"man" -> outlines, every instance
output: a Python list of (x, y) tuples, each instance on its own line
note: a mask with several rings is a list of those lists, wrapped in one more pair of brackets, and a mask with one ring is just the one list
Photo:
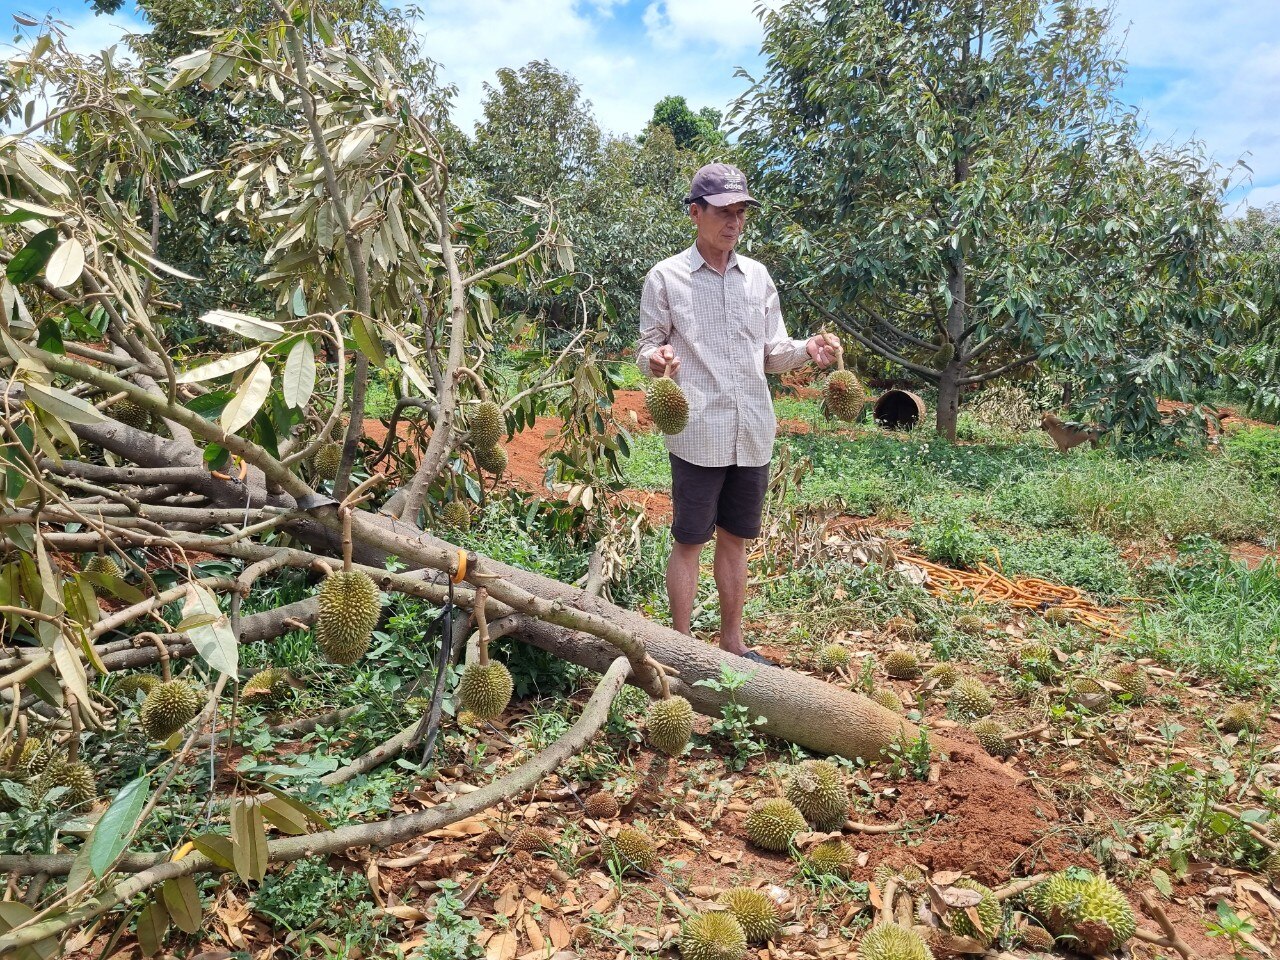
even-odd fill
[(747, 542), (759, 535), (777, 423), (765, 374), (795, 369), (811, 359), (822, 367), (832, 364), (840, 347), (835, 335), (823, 334), (804, 340), (790, 340), (783, 324), (777, 290), (764, 265), (733, 252), (744, 227), (748, 207), (760, 206), (748, 193), (743, 172), (728, 164), (711, 164), (698, 169), (685, 202), (697, 234), (693, 246), (656, 265), (646, 277), (642, 296), (638, 362), (642, 371), (654, 377), (668, 375), (679, 383), (689, 402), (688, 426), (679, 434), (665, 438), (672, 468), (673, 548), (667, 567), (666, 581), (674, 629), (690, 635), (702, 547), (715, 535), (714, 573), (720, 601), (720, 648), (763, 664), (771, 662), (745, 645), (741, 627), (747, 577)]

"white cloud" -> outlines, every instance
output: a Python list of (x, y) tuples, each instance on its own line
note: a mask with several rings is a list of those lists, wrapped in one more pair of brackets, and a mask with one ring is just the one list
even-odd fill
[(658, 47), (673, 50), (689, 46), (710, 46), (726, 51), (737, 51), (758, 46), (762, 34), (760, 22), (754, 11), (756, 4), (748, 0), (656, 0), (645, 8), (643, 19), (649, 39)]
[(1280, 183), (1271, 186), (1257, 187), (1250, 190), (1246, 196), (1245, 205), (1260, 208), (1280, 203)]

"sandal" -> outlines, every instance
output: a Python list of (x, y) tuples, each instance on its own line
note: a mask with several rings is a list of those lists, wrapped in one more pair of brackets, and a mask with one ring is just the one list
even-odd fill
[(749, 661), (775, 667), (778, 665), (755, 650), (749, 650), (740, 656)]

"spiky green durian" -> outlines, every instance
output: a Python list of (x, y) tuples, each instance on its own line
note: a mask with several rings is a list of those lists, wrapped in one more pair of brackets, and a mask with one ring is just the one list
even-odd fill
[(877, 887), (883, 889), (887, 882), (892, 879), (897, 880), (900, 886), (913, 886), (922, 882), (925, 877), (919, 867), (912, 864), (897, 866), (887, 863), (881, 863), (875, 869), (872, 880)]
[(900, 615), (889, 618), (884, 624), (882, 630), (885, 634), (903, 641), (911, 641), (920, 639), (923, 633), (922, 629), (917, 621), (912, 616)]
[(1137, 920), (1124, 894), (1105, 877), (1079, 867), (1070, 867), (1053, 875), (1030, 891), (1027, 897), (1029, 907), (1055, 937), (1072, 937), (1073, 946), (1085, 953), (1102, 953), (1117, 949), (1134, 935)]
[(1003, 758), (1011, 752), (1012, 745), (1008, 739), (1008, 730), (1005, 725), (989, 717), (978, 720), (969, 727), (982, 747), (993, 756)]
[(958, 681), (950, 691), (949, 704), (955, 713), (963, 717), (982, 717), (990, 714), (994, 708), (994, 702), (986, 686), (980, 680), (965, 677)]
[(134, 699), (137, 692), (141, 691), (145, 694), (150, 692), (161, 683), (161, 679), (153, 674), (145, 673), (137, 673), (124, 676), (114, 681), (111, 690), (114, 695), (130, 700)]
[(22, 778), (39, 773), (52, 761), (55, 755), (52, 748), (47, 748), (44, 742), (38, 737), (29, 737), (23, 742), (20, 754), (16, 743), (6, 749), (0, 757), (0, 771), (9, 771), (11, 775)]
[(1079, 704), (1090, 709), (1105, 708), (1112, 700), (1112, 694), (1093, 677), (1082, 677), (1073, 682), (1071, 688), (1071, 698)]
[(683, 960), (741, 960), (747, 948), (747, 937), (739, 921), (728, 911), (715, 911), (691, 916), (682, 925), (679, 941), (679, 949)]
[(847, 816), (849, 802), (843, 775), (837, 765), (825, 760), (804, 760), (793, 768), (787, 780), (785, 795), (809, 825), (818, 830), (836, 830), (842, 826)]
[(826, 645), (819, 651), (817, 660), (819, 668), (824, 671), (834, 671), (847, 665), (850, 661), (850, 652), (844, 647), (835, 643)]
[(806, 859), (811, 868), (818, 873), (845, 876), (853, 864), (853, 854), (851, 848), (842, 840), (834, 839), (821, 842), (812, 848)]
[(658, 862), (657, 849), (652, 839), (644, 831), (631, 827), (623, 827), (615, 839), (603, 841), (602, 850), (606, 858), (614, 859), (623, 873), (634, 871), (651, 873)]
[(334, 479), (340, 466), (343, 447), (342, 443), (330, 441), (322, 444), (314, 455), (312, 462), (317, 475), (324, 479)]
[(1074, 622), (1074, 616), (1072, 612), (1069, 608), (1060, 606), (1052, 606), (1045, 610), (1043, 616), (1048, 623), (1060, 626), (1064, 626)]
[(694, 718), (692, 707), (687, 699), (681, 696), (672, 696), (652, 704), (646, 719), (646, 739), (651, 747), (671, 756), (679, 756), (685, 749), (692, 734)]
[(1034, 642), (1023, 645), (1016, 653), (1018, 666), (1029, 673), (1036, 679), (1043, 683), (1050, 682), (1059, 669), (1051, 648), (1043, 643)]
[(268, 667), (253, 675), (242, 688), (242, 695), (247, 699), (258, 699), (266, 703), (277, 703), (289, 696), (293, 689), (293, 677), (286, 668)]
[(998, 934), (1003, 923), (1003, 909), (990, 888), (968, 878), (960, 878), (951, 886), (978, 893), (981, 897), (975, 908), (981, 929), (975, 926), (965, 909), (953, 909), (948, 912), (947, 919), (952, 931), (959, 935), (973, 939), (985, 946), (989, 946)]
[(548, 830), (538, 827), (530, 827), (519, 830), (513, 837), (510, 844), (511, 849), (535, 852), (549, 849), (555, 840)]
[(651, 380), (646, 391), (646, 405), (656, 427), (664, 434), (672, 435), (681, 433), (687, 425), (689, 407), (687, 399), (683, 391), (677, 383), (669, 377), (664, 376)]
[(1127, 702), (1134, 705), (1142, 703), (1146, 698), (1148, 690), (1148, 675), (1141, 665), (1134, 663), (1127, 663), (1115, 666), (1104, 675), (1105, 680), (1120, 687), (1121, 693), (1128, 696)]
[(457, 713), (456, 718), (458, 725), (467, 728), (474, 728), (478, 726), (485, 721), (469, 710), (463, 709)]
[(492, 474), (496, 477), (503, 474), (508, 464), (508, 454), (502, 446), (495, 445), (491, 447), (479, 448), (474, 449), (475, 460), (480, 469)]
[(39, 796), (43, 796), (53, 789), (59, 787), (66, 787), (66, 791), (57, 802), (58, 806), (68, 808), (91, 804), (97, 798), (96, 780), (92, 769), (82, 761), (67, 762), (59, 759), (51, 762), (45, 772), (41, 774), (33, 785), (33, 793)]
[(1032, 923), (1024, 923), (1017, 928), (1018, 939), (1021, 944), (1034, 952), (1045, 953), (1052, 951), (1054, 946), (1054, 936), (1042, 926)]
[(470, 425), (470, 441), (475, 449), (496, 447), (502, 439), (505, 432), (501, 409), (498, 404), (492, 401), (483, 401), (476, 408), (472, 415)]
[(140, 430), (145, 430), (150, 427), (152, 420), (151, 412), (129, 398), (122, 398), (110, 406), (107, 410), (108, 415), (124, 425)]
[(336, 664), (351, 664), (360, 659), (368, 649), (373, 631), (376, 627), (381, 613), (382, 601), (377, 586), (367, 574), (355, 570), (335, 572), (326, 577), (318, 592), (319, 610), (314, 626), (316, 640), (327, 658)]
[(850, 422), (856, 420), (862, 412), (866, 402), (866, 393), (854, 373), (847, 370), (837, 370), (830, 374), (825, 382), (823, 408), (827, 415), (843, 421)]
[(147, 695), (139, 711), (139, 721), (148, 738), (154, 740), (165, 740), (195, 718), (200, 706), (200, 697), (190, 684), (181, 679), (156, 685)]
[(745, 887), (737, 887), (727, 891), (720, 896), (718, 902), (725, 905), (741, 926), (749, 943), (762, 943), (771, 939), (781, 927), (781, 918), (777, 903), (765, 893)]
[(494, 661), (486, 665), (471, 663), (465, 668), (458, 687), (458, 697), (461, 707), (482, 720), (491, 720), (502, 714), (508, 706), (514, 689), (513, 679), (505, 664)]
[(773, 798), (757, 802), (753, 807), (746, 820), (746, 829), (750, 842), (756, 846), (769, 851), (784, 851), (788, 849), (793, 837), (806, 829), (807, 824), (803, 815), (790, 800), (783, 798)]
[(441, 525), (454, 530), (465, 532), (470, 529), (472, 519), (470, 511), (465, 504), (457, 500), (453, 500), (441, 507), (437, 515)]
[(1224, 732), (1232, 734), (1255, 732), (1261, 728), (1262, 720), (1258, 713), (1248, 704), (1238, 703), (1227, 707), (1218, 723), (1219, 728)]
[(984, 619), (974, 614), (963, 614), (956, 618), (954, 622), (955, 628), (961, 632), (973, 635), (977, 635), (984, 632), (986, 625)]
[(886, 923), (875, 927), (866, 934), (858, 945), (858, 960), (933, 960), (932, 952), (919, 935), (912, 930), (894, 923)]
[(907, 680), (918, 678), (921, 674), (921, 670), (918, 657), (910, 651), (902, 649), (895, 649), (885, 657), (884, 666), (886, 674), (891, 678)]
[(935, 688), (941, 690), (950, 690), (961, 677), (959, 669), (953, 664), (948, 662), (938, 663), (925, 674), (926, 680), (936, 681)]
[(603, 790), (588, 797), (584, 802), (584, 813), (588, 818), (598, 820), (608, 820), (618, 816), (620, 809), (617, 800), (612, 793)]
[(904, 706), (902, 700), (895, 691), (886, 687), (878, 687), (868, 695), (872, 701), (889, 710), (896, 712), (901, 712)]
[(84, 572), (101, 576), (120, 579), (124, 576), (122, 569), (112, 555), (96, 554), (84, 565)]

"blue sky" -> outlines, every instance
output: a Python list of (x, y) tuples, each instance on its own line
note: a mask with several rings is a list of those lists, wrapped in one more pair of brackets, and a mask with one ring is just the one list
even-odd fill
[[(458, 86), (457, 119), (466, 126), (477, 117), (485, 83), (497, 69), (543, 58), (578, 78), (603, 127), (617, 133), (637, 133), (657, 101), (669, 93), (683, 94), (694, 108), (709, 105), (723, 108), (744, 86), (733, 74), (739, 65), (754, 73), (759, 64), (760, 24), (753, 11), (760, 0), (471, 0), (460, 7), (455, 0), (419, 0), (426, 51), (443, 65), (444, 78)], [(1124, 35), (1130, 70), (1123, 97), (1140, 108), (1155, 141), (1199, 139), (1220, 163), (1230, 164), (1243, 157), (1252, 169), (1252, 178), (1232, 194), (1255, 206), (1280, 201), (1280, 0), (1114, 0), (1117, 30)], [(99, 48), (139, 21), (127, 12), (111, 18), (96, 17), (82, 0), (63, 0), (53, 10), (72, 26), (76, 47)], [(43, 3), (0, 0), (0, 13), (42, 13)]]

